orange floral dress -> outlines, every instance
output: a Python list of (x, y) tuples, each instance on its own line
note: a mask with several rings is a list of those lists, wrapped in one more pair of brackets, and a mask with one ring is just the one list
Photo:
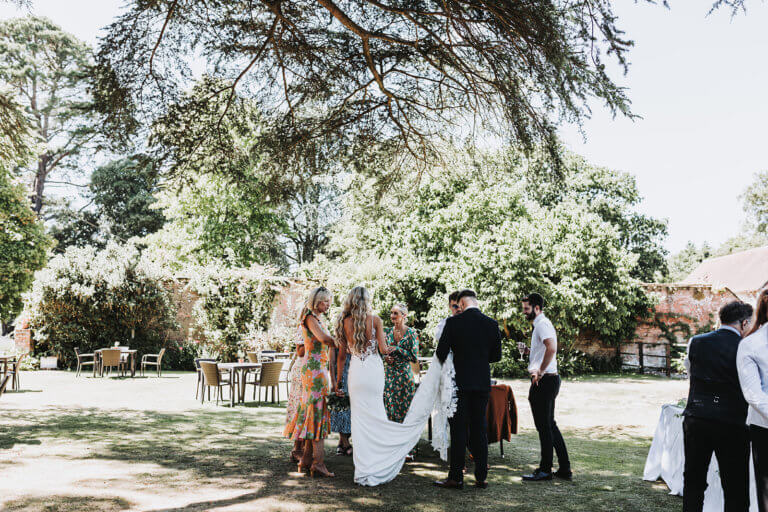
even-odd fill
[(330, 431), (330, 417), (326, 399), (330, 391), (328, 375), (329, 349), (320, 340), (315, 337), (306, 325), (306, 319), (314, 314), (307, 308), (301, 318), (300, 326), (305, 342), (305, 359), (299, 371), (301, 375), (301, 398), (296, 412), (293, 419), (285, 426), (284, 435), (294, 440), (318, 440), (328, 438)]

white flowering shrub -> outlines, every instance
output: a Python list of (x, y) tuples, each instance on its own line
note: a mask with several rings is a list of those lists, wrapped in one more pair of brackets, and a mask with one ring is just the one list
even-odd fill
[(66, 252), (51, 259), (46, 267), (36, 273), (32, 288), (23, 298), (38, 352), (56, 355), (65, 366), (72, 366), (76, 361), (74, 347), (85, 353), (117, 343), (128, 345), (142, 353), (157, 353), (165, 344), (168, 332), (176, 328), (175, 307), (163, 282), (167, 278), (162, 269), (142, 259), (140, 252), (133, 244), (121, 245), (110, 241), (105, 249), (69, 247)]

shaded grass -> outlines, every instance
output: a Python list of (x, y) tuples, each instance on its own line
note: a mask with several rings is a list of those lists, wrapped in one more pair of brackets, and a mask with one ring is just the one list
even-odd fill
[[(62, 464), (99, 460), (129, 464), (148, 463), (169, 470), (132, 476), (143, 484), (152, 486), (159, 495), (165, 490), (206, 484), (234, 490), (234, 497), (216, 501), (195, 500), (191, 491), (183, 507), (161, 509), (187, 511), (208, 509), (273, 500), (290, 508), (300, 507), (309, 510), (360, 510), (389, 511), (409, 509), (421, 511), (474, 510), (531, 512), (545, 510), (574, 511), (661, 511), (681, 507), (680, 498), (668, 495), (665, 485), (642, 482), (641, 475), (649, 444), (648, 438), (624, 434), (620, 429), (592, 428), (564, 431), (575, 473), (574, 482), (521, 483), (520, 475), (534, 468), (539, 453), (537, 433), (527, 430), (505, 445), (506, 458), (500, 458), (498, 444), (490, 447), (489, 489), (481, 491), (472, 487), (471, 465), (464, 491), (450, 491), (431, 487), (432, 480), (444, 477), (448, 468), (422, 439), (417, 460), (408, 464), (393, 482), (373, 489), (354, 485), (352, 458), (330, 456), (335, 438), (327, 445), (327, 463), (337, 477), (331, 480), (313, 480), (295, 473), (295, 467), (288, 462), (289, 443), (280, 437), (284, 416), (283, 407), (267, 405), (261, 407), (232, 409), (225, 407), (170, 413), (124, 409), (56, 408), (6, 411), (0, 430), (0, 450), (25, 449), (26, 445), (43, 445), (49, 453), (62, 459)], [(47, 496), (21, 499), (3, 504), (6, 510), (120, 510), (132, 508), (130, 496), (101, 497), (75, 496), (76, 489), (68, 496)]]

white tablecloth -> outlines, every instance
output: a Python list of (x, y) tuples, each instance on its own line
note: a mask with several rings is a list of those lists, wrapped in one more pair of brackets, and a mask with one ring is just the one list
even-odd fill
[[(670, 487), (670, 494), (683, 496), (684, 447), (683, 436), (683, 409), (675, 405), (668, 404), (663, 406), (648, 456), (645, 465), (643, 479), (647, 481), (655, 481), (660, 478)], [(708, 488), (705, 492), (704, 512), (722, 512), (724, 504), (723, 495), (716, 458), (713, 454), (707, 477)], [(753, 465), (750, 458), (750, 512), (757, 512), (757, 504)]]

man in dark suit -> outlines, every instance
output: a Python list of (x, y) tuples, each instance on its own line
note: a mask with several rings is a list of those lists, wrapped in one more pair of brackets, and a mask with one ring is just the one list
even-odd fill
[(499, 361), (501, 357), (501, 333), (497, 322), (480, 312), (476, 295), (472, 290), (464, 290), (459, 293), (458, 300), (464, 312), (447, 320), (438, 344), (436, 354), (440, 361), (444, 362), (448, 355), (449, 351), (453, 352), (458, 403), (456, 412), (450, 422), (451, 438), (450, 461), (450, 471), (447, 479), (434, 482), (437, 486), (449, 488), (463, 488), (463, 472), (468, 431), (475, 464), (475, 486), (485, 489), (488, 469), (487, 410), (490, 391), (490, 363)]
[(694, 337), (690, 340), (685, 364), (688, 369), (690, 384), (688, 399), (683, 422), (685, 462), (684, 469), (684, 495), (683, 508), (685, 512), (702, 512), (708, 471), (713, 451), (717, 459), (725, 504), (725, 512), (747, 512), (749, 508), (749, 436), (746, 420), (748, 406), (743, 396), (738, 377), (736, 357), (743, 334), (749, 325), (753, 307), (740, 301), (733, 301), (720, 308), (719, 315), (722, 327), (715, 331)]

